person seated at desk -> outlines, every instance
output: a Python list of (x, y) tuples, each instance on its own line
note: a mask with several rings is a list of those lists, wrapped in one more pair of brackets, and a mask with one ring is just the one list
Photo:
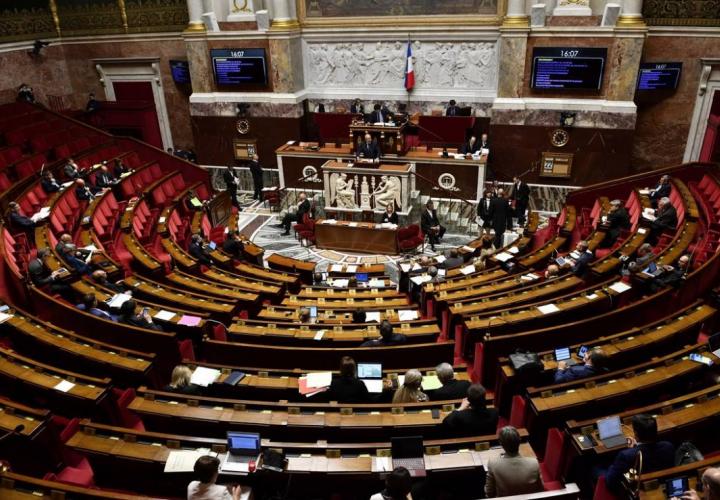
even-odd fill
[(702, 496), (699, 495), (697, 491), (692, 489), (685, 492), (681, 498), (681, 500), (720, 500), (720, 468), (714, 467), (708, 467), (703, 473), (701, 477), (702, 492), (703, 492)]
[(386, 224), (393, 224), (398, 225), (398, 215), (394, 208), (394, 203), (388, 203), (385, 208), (386, 209), (381, 218), (381, 223)]
[(104, 162), (95, 176), (95, 183), (97, 188), (102, 189), (108, 189), (117, 184), (117, 180), (113, 176), (108, 170), (108, 168)]
[(431, 393), (432, 399), (436, 401), (454, 400), (461, 399), (465, 397), (470, 386), (470, 382), (465, 380), (456, 380), (453, 368), (449, 363), (441, 363), (436, 368), (436, 374), (442, 385), (442, 386)]
[(405, 373), (403, 383), (395, 392), (392, 401), (393, 404), (413, 403), (428, 401), (428, 397), (421, 389), (422, 381), (423, 377), (420, 371), (414, 369), (410, 369)]
[(356, 363), (352, 357), (344, 356), (341, 361), (339, 376), (333, 376), (328, 393), (330, 400), (340, 403), (364, 403), (368, 401), (369, 397), (368, 389), (363, 381), (357, 378), (357, 368)]
[(412, 489), (412, 482), (410, 472), (404, 467), (397, 467), (385, 478), (385, 486), (384, 490), (371, 496), (369, 500), (411, 500), (410, 494)]
[(486, 389), (480, 384), (473, 384), (468, 387), (465, 397), (458, 408), (446, 416), (442, 423), (443, 429), (450, 435), (457, 436), (494, 434), (497, 428), (498, 414), (496, 409), (486, 407)]
[(355, 114), (363, 114), (364, 116), (364, 106), (359, 98), (355, 98), (353, 102), (350, 107), (350, 113)]
[(458, 107), (455, 100), (451, 99), (448, 104), (445, 115), (448, 116), (459, 116), (461, 113), (460, 107)]
[(446, 228), (440, 224), (432, 199), (426, 203), (426, 210), (422, 212), (421, 219), (421, 230), (429, 237), (431, 248), (435, 252), (435, 244), (439, 243), (443, 237), (446, 230)]
[(61, 187), (57, 180), (54, 177), (51, 171), (45, 170), (42, 175), (41, 186), (44, 192), (48, 194), (54, 193), (60, 190)]
[(590, 263), (594, 258), (593, 252), (589, 250), (589, 246), (587, 241), (582, 240), (578, 242), (574, 251), (564, 258), (565, 262), (561, 266), (562, 269), (569, 269), (572, 274), (582, 278), (586, 273)]
[(137, 303), (133, 298), (124, 302), (120, 307), (120, 314), (118, 319), (122, 323), (137, 327), (155, 330), (162, 331), (162, 327), (154, 323), (147, 307), (145, 307), (138, 315), (137, 310)]
[(58, 240), (57, 245), (56, 243), (55, 250), (57, 254), (63, 254), (65, 245), (73, 243), (72, 236), (67, 233), (63, 233)]
[(20, 212), (20, 205), (15, 202), (10, 202), (8, 206), (9, 210), (9, 219), (11, 223), (16, 230), (20, 230), (28, 232), (35, 228), (35, 223), (28, 217), (27, 217)]
[(635, 465), (637, 452), (642, 453), (642, 473), (646, 474), (675, 466), (674, 459), (675, 452), (674, 447), (669, 441), (658, 441), (657, 422), (653, 416), (645, 414), (637, 414), (632, 417), (632, 427), (635, 438), (627, 437), (628, 448), (619, 452), (605, 475), (606, 485), (609, 490), (617, 495), (622, 495), (624, 490), (622, 483), (626, 472)]
[(75, 180), (83, 176), (79, 168), (72, 158), (68, 158), (67, 162), (63, 168), (63, 172), (65, 176), (69, 180)]
[(671, 186), (670, 179), (669, 175), (663, 175), (656, 186), (648, 190), (648, 196), (650, 200), (651, 204), (653, 208), (657, 208), (660, 200), (665, 197), (669, 197), (671, 192)]
[(43, 287), (47, 286), (51, 293), (56, 294), (60, 294), (67, 298), (68, 296), (72, 295), (72, 290), (67, 284), (60, 282), (60, 276), (68, 272), (62, 267), (51, 272), (46, 265), (46, 261), (50, 254), (50, 249), (46, 248), (41, 248), (37, 250), (37, 257), (28, 263), (28, 274), (31, 281), (36, 287)]
[(485, 234), (481, 240), (480, 248), (480, 252), (478, 256), (473, 259), (473, 264), (477, 270), (481, 270), (485, 268), (487, 264), (487, 258), (494, 254), (496, 250), (493, 244), (494, 240), (493, 236), (489, 234)]
[(237, 259), (241, 259), (243, 255), (243, 250), (244, 246), (240, 238), (240, 233), (237, 231), (229, 231), (226, 236), (226, 238), (222, 246), (222, 250), (226, 253), (232, 256)]
[(107, 273), (103, 270), (99, 269), (92, 272), (91, 276), (91, 280), (99, 286), (116, 293), (122, 293), (125, 291), (124, 287), (117, 283), (113, 283), (109, 282), (107, 278)]
[(194, 465), (194, 473), (197, 479), (189, 483), (187, 489), (187, 500), (239, 500), (243, 497), (250, 498), (240, 485), (226, 486), (216, 484), (219, 473), (220, 459), (210, 456), (199, 457)]
[(458, 250), (455, 248), (449, 250), (449, 255), (446, 259), (441, 265), (444, 269), (449, 269), (454, 268), (460, 266), (464, 263), (464, 259), (460, 256)]
[(89, 274), (91, 271), (91, 266), (86, 263), (85, 259), (88, 255), (87, 251), (78, 250), (76, 246), (72, 242), (64, 244), (60, 253), (60, 257), (75, 271), (80, 274)]
[(82, 310), (102, 319), (115, 322), (117, 318), (106, 311), (99, 308), (97, 298), (94, 293), (88, 293), (83, 296), (83, 302), (75, 306), (80, 310)]
[(194, 234), (191, 238), (191, 241), (188, 247), (188, 253), (202, 265), (209, 267), (212, 266), (213, 262), (209, 252), (205, 247), (202, 236), (198, 234)]
[(677, 212), (675, 208), (668, 197), (663, 197), (658, 202), (658, 203), (654, 218), (650, 221), (650, 233), (647, 238), (648, 242), (654, 245), (656, 244), (660, 235), (665, 231), (674, 232), (678, 223)]
[(469, 156), (476, 154), (479, 150), (479, 145), (476, 136), (471, 136), (459, 149), (459, 153), (464, 155)]
[(554, 264), (549, 264), (544, 274), (545, 281), (546, 280), (548, 280), (559, 277), (560, 273), (560, 269), (558, 265)]
[(655, 292), (665, 287), (670, 286), (677, 288), (682, 284), (686, 276), (690, 271), (690, 257), (687, 255), (682, 255), (678, 260), (676, 266), (668, 265), (663, 266), (663, 273), (653, 279), (650, 285), (651, 292)]
[(498, 433), (499, 442), (503, 449), (504, 453), (496, 458), (492, 458), (488, 461), (485, 488), (486, 497), (490, 498), (520, 495), (526, 495), (543, 491), (544, 487), (537, 458), (533, 457), (523, 457), (519, 454), (520, 436), (516, 428), (512, 426), (505, 426)]
[(352, 313), (352, 323), (355, 324), (362, 324), (366, 323), (366, 312), (362, 310), (354, 310)]
[(609, 248), (613, 246), (623, 229), (628, 229), (631, 227), (630, 216), (620, 200), (615, 200), (611, 201), (611, 207), (607, 216), (607, 229), (604, 238), (599, 245), (602, 248)]
[(75, 179), (75, 194), (78, 201), (90, 201), (94, 199), (95, 195), (92, 191), (86, 184), (86, 182), (82, 179)]
[(379, 162), (381, 154), (380, 153), (380, 149), (376, 141), (372, 137), (369, 133), (365, 133), (364, 140), (358, 147), (356, 153), (356, 160), (371, 160), (375, 163)]
[(489, 143), (488, 134), (484, 132), (481, 136), (479, 143), (479, 150), (481, 150), (481, 154), (483, 149), (489, 150), (490, 146)]
[(120, 158), (116, 158), (114, 166), (113, 171), (114, 176), (119, 179), (122, 175), (131, 171), (127, 166), (125, 166)]
[(607, 355), (599, 348), (594, 348), (587, 351), (583, 357), (583, 363), (569, 366), (566, 361), (562, 361), (558, 362), (556, 371), (554, 377), (554, 383), (558, 384), (565, 383), (580, 379), (591, 377), (597, 375), (604, 370), (607, 364)]
[(625, 256), (621, 256), (620, 259), (624, 264), (621, 270), (621, 275), (626, 276), (631, 273), (630, 268), (632, 266), (636, 269), (632, 272), (638, 272), (643, 271), (654, 257), (653, 248), (649, 243), (643, 243), (638, 249), (635, 261), (629, 261), (629, 257)]
[(191, 383), (192, 371), (188, 366), (180, 364), (174, 367), (171, 376), (171, 380), (169, 384), (163, 387), (162, 391), (191, 395), (202, 395), (203, 389), (201, 386)]
[(309, 308), (307, 307), (303, 307), (299, 309), (298, 314), (298, 322), (301, 323), (310, 323), (312, 319), (311, 316), (311, 312)]
[(369, 116), (367, 122), (370, 123), (384, 123), (386, 120), (386, 115), (383, 111), (381, 104), (375, 104), (372, 112)]
[(289, 235), (292, 222), (302, 222), (303, 216), (311, 211), (311, 205), (307, 197), (306, 193), (302, 192), (298, 196), (298, 201), (295, 213), (287, 212), (280, 223), (276, 227), (284, 229), (283, 237)]
[(403, 344), (407, 342), (407, 337), (402, 334), (397, 334), (393, 333), (393, 325), (387, 320), (383, 320), (380, 325), (380, 338), (366, 341), (362, 343), (360, 347), (377, 347), (397, 345)]

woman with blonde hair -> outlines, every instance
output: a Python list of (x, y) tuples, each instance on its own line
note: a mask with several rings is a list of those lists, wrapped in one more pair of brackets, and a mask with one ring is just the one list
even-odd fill
[(428, 397), (421, 389), (422, 379), (422, 375), (418, 370), (412, 369), (405, 373), (403, 385), (398, 388), (395, 393), (392, 402), (393, 404), (404, 403), (412, 403), (428, 401)]
[(167, 392), (173, 392), (194, 395), (200, 395), (202, 391), (201, 387), (195, 384), (191, 383), (192, 370), (187, 365), (177, 365), (172, 372), (170, 384), (166, 385), (163, 390)]

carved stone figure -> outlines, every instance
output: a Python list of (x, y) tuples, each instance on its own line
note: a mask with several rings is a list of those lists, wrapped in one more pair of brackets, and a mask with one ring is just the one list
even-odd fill
[(373, 193), (376, 207), (381, 207), (385, 208), (387, 204), (394, 204), (397, 209), (402, 209), (401, 202), (401, 184), (400, 179), (394, 176), (382, 176), (381, 181)]
[(355, 191), (353, 188), (353, 180), (347, 181), (347, 174), (343, 173), (339, 175), (333, 173), (334, 180), (333, 184), (335, 189), (334, 198), (337, 208), (357, 208), (355, 201)]

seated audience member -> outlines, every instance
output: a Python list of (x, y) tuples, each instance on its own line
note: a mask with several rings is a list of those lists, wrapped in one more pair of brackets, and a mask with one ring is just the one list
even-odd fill
[(91, 271), (91, 267), (83, 260), (84, 254), (77, 249), (76, 245), (67, 242), (62, 248), (60, 255), (63, 260), (75, 271), (80, 274), (89, 274)]
[(35, 223), (28, 217), (24, 215), (20, 212), (20, 207), (18, 203), (14, 202), (10, 202), (8, 205), (9, 211), (9, 220), (13, 226), (16, 230), (29, 231), (35, 228)]
[(191, 241), (188, 247), (188, 253), (201, 264), (208, 267), (212, 266), (212, 259), (207, 249), (205, 248), (202, 236), (198, 234), (194, 234), (191, 238)]
[(611, 207), (607, 217), (607, 229), (604, 238), (599, 245), (601, 248), (608, 248), (614, 245), (623, 229), (628, 229), (631, 227), (630, 216), (620, 200), (613, 200), (611, 203)]
[(407, 337), (402, 334), (397, 334), (393, 333), (393, 325), (387, 320), (383, 320), (380, 325), (380, 338), (366, 341), (360, 347), (370, 347), (389, 346), (403, 344), (407, 341)]
[(426, 210), (422, 211), (421, 216), (421, 227), (424, 234), (428, 236), (432, 250), (435, 251), (435, 244), (439, 243), (442, 239), (445, 233), (446, 229), (445, 227), (441, 225), (439, 220), (432, 200), (429, 200), (426, 204)]
[(361, 324), (366, 323), (366, 312), (362, 310), (354, 310), (352, 314), (352, 323), (355, 324)]
[(371, 123), (384, 123), (386, 120), (386, 116), (383, 112), (381, 104), (376, 104), (373, 106), (373, 110), (369, 117), (368, 122)]
[(355, 98), (352, 103), (350, 107), (350, 113), (355, 114), (364, 114), (364, 106), (359, 98)]
[(490, 498), (517, 495), (526, 495), (543, 491), (544, 488), (538, 461), (535, 457), (524, 457), (519, 454), (520, 436), (516, 428), (511, 426), (506, 426), (501, 429), (498, 434), (499, 441), (504, 453), (496, 458), (492, 458), (488, 461), (485, 488), (486, 497)]
[(668, 468), (673, 467), (675, 451), (673, 446), (669, 441), (657, 441), (657, 422), (653, 416), (645, 414), (637, 414), (632, 417), (632, 426), (635, 438), (628, 438), (628, 447), (618, 453), (605, 475), (607, 488), (612, 492), (619, 495), (623, 492), (622, 482), (624, 474), (635, 465), (637, 452), (642, 452), (642, 473), (644, 474)]
[(578, 242), (574, 251), (569, 254), (565, 259), (565, 262), (562, 267), (570, 270), (571, 273), (579, 277), (584, 277), (588, 269), (590, 263), (594, 257), (593, 252), (589, 250), (588, 242), (583, 240)]
[(654, 188), (650, 189), (648, 195), (652, 204), (653, 208), (657, 207), (660, 199), (670, 196), (671, 190), (670, 177), (667, 175), (663, 175), (660, 179), (658, 183)]
[(313, 275), (313, 285), (319, 286), (327, 284), (326, 283), (324, 277), (323, 278), (323, 273), (319, 272), (315, 272)]
[(658, 207), (655, 212), (655, 219), (650, 222), (650, 233), (648, 236), (648, 242), (654, 245), (656, 244), (660, 235), (665, 231), (674, 232), (678, 223), (677, 212), (669, 198), (665, 197), (659, 200)]
[(720, 468), (714, 467), (708, 467), (703, 473), (701, 478), (702, 490), (702, 496), (699, 495), (697, 491), (691, 489), (683, 494), (680, 500), (720, 500)]
[(423, 376), (418, 370), (412, 369), (405, 372), (403, 383), (396, 391), (391, 402), (394, 404), (411, 403), (423, 402), (428, 401), (428, 397), (421, 389)]
[(96, 296), (92, 293), (88, 293), (83, 296), (83, 302), (77, 305), (78, 309), (85, 311), (97, 317), (111, 321), (116, 321), (117, 319), (108, 312), (103, 310), (98, 307), (98, 302)]
[(650, 286), (652, 291), (657, 291), (667, 286), (678, 287), (682, 284), (687, 273), (690, 272), (690, 257), (687, 255), (683, 255), (678, 260), (676, 266), (668, 265), (663, 266), (663, 273), (661, 274), (653, 280)]
[(558, 277), (560, 274), (560, 269), (558, 265), (554, 264), (549, 264), (544, 274), (545, 280), (549, 280)]
[(639, 272), (645, 269), (653, 257), (654, 257), (652, 245), (645, 243), (638, 248), (635, 261), (627, 262), (628, 258), (626, 257), (620, 257), (621, 261), (625, 261), (626, 263), (621, 270), (621, 274), (626, 275), (630, 274), (629, 268), (632, 263), (637, 271), (634, 272)]
[(385, 478), (385, 489), (381, 492), (375, 494), (370, 497), (370, 500), (408, 500), (412, 489), (411, 475), (407, 469), (403, 467), (397, 467)]
[(71, 235), (67, 233), (63, 233), (60, 237), (55, 247), (55, 252), (59, 254), (63, 254), (65, 245), (73, 243)]
[(202, 387), (198, 385), (191, 383), (192, 371), (187, 365), (178, 365), (174, 367), (171, 376), (171, 382), (163, 388), (163, 391), (168, 392), (172, 392), (193, 395), (202, 395)]
[(95, 196), (89, 187), (88, 187), (83, 179), (75, 179), (75, 194), (78, 201), (88, 201), (93, 200)]
[(430, 275), (430, 279), (429, 283), (436, 283), (441, 282), (442, 278), (439, 274), (439, 269), (435, 266), (432, 265), (427, 268), (427, 273), (429, 277)]
[(491, 235), (487, 234), (482, 237), (480, 247), (480, 254), (472, 260), (477, 270), (481, 270), (485, 268), (487, 264), (487, 258), (495, 253), (495, 248), (493, 244), (494, 239)]
[(147, 308), (144, 308), (138, 315), (137, 310), (137, 303), (133, 298), (124, 302), (120, 307), (120, 311), (119, 322), (142, 328), (151, 329), (159, 331), (163, 329), (159, 325), (155, 324)]
[(88, 97), (88, 100), (86, 104), (86, 112), (89, 113), (93, 113), (99, 109), (100, 107), (100, 103), (96, 100), (95, 95), (94, 93), (90, 93)]
[(289, 210), (284, 216), (280, 224), (276, 226), (285, 230), (281, 235), (288, 236), (292, 222), (302, 222), (304, 215), (311, 211), (311, 204), (307, 197), (306, 193), (302, 192), (298, 194), (298, 201), (294, 214)]
[(113, 173), (115, 177), (119, 179), (122, 175), (131, 171), (127, 166), (123, 164), (122, 160), (120, 158), (116, 158), (118, 159), (115, 159), (115, 163), (113, 169)]
[(456, 379), (453, 368), (449, 363), (441, 363), (436, 368), (436, 374), (442, 385), (442, 386), (431, 393), (432, 399), (438, 401), (463, 399), (466, 395), (468, 389), (471, 385), (469, 381)]
[(37, 257), (28, 263), (28, 272), (30, 279), (35, 286), (41, 287), (48, 286), (51, 293), (58, 293), (64, 295), (70, 295), (71, 289), (68, 285), (61, 282), (59, 278), (63, 273), (62, 268), (51, 272), (47, 267), (46, 261), (50, 254), (49, 248), (40, 248), (37, 252)]
[(366, 385), (361, 380), (357, 378), (357, 368), (354, 359), (348, 356), (345, 356), (341, 359), (340, 372), (338, 376), (333, 376), (331, 384), (328, 393), (330, 400), (342, 403), (362, 403), (367, 402), (369, 395)]
[(219, 473), (220, 459), (210, 456), (203, 456), (198, 458), (194, 466), (194, 472), (197, 479), (189, 483), (187, 490), (187, 500), (239, 500), (243, 492), (241, 485), (225, 486), (216, 484)]
[(583, 362), (569, 367), (566, 361), (559, 361), (557, 367), (554, 378), (554, 383), (564, 383), (597, 375), (600, 371), (604, 369), (607, 363), (607, 356), (600, 348), (594, 348), (587, 351), (583, 358)]
[(116, 283), (112, 283), (108, 281), (106, 272), (99, 269), (92, 272), (91, 276), (92, 280), (100, 286), (116, 293), (124, 293), (124, 287)]
[(240, 238), (239, 232), (235, 231), (229, 231), (226, 236), (226, 238), (222, 246), (223, 251), (237, 259), (241, 259), (243, 254), (243, 250), (244, 246)]
[(442, 424), (447, 433), (453, 435), (470, 435), (477, 436), (481, 435), (494, 434), (496, 431), (498, 419), (498, 414), (496, 409), (486, 407), (486, 392), (484, 387), (479, 384), (471, 384), (467, 390), (466, 397), (462, 402), (458, 408), (446, 416)]
[(114, 176), (110, 173), (105, 163), (100, 168), (95, 177), (95, 183), (97, 188), (104, 189), (108, 189), (113, 187), (117, 182)]
[(22, 83), (18, 89), (16, 101), (22, 101), (30, 103), (34, 103), (36, 102), (33, 89), (28, 84)]
[(307, 323), (311, 322), (311, 312), (309, 308), (307, 307), (302, 307), (298, 312), (298, 321), (301, 323)]
[(67, 162), (63, 168), (63, 172), (66, 178), (70, 180), (74, 180), (79, 179), (82, 175), (77, 165), (72, 158), (68, 158)]
[(459, 252), (455, 247), (449, 251), (449, 255), (447, 259), (441, 264), (444, 269), (448, 269), (461, 266), (464, 262), (463, 258), (459, 256)]
[(457, 105), (455, 100), (451, 99), (448, 104), (447, 108), (446, 109), (446, 116), (458, 116), (460, 113), (460, 109)]
[(381, 218), (381, 223), (386, 224), (393, 224), (398, 225), (398, 215), (394, 208), (394, 202), (386, 204), (385, 211)]
[(459, 149), (459, 153), (465, 155), (471, 155), (476, 154), (479, 150), (479, 145), (476, 136), (471, 136)]
[(60, 190), (60, 185), (53, 175), (51, 171), (45, 170), (43, 174), (41, 182), (41, 186), (44, 192), (49, 194), (54, 193)]

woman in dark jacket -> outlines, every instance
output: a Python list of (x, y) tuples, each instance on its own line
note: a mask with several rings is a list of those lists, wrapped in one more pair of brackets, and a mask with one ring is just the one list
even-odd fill
[(354, 359), (348, 356), (344, 356), (341, 361), (340, 375), (333, 377), (329, 390), (329, 396), (331, 400), (341, 403), (362, 403), (368, 401), (369, 395), (366, 385), (356, 375), (356, 364)]

